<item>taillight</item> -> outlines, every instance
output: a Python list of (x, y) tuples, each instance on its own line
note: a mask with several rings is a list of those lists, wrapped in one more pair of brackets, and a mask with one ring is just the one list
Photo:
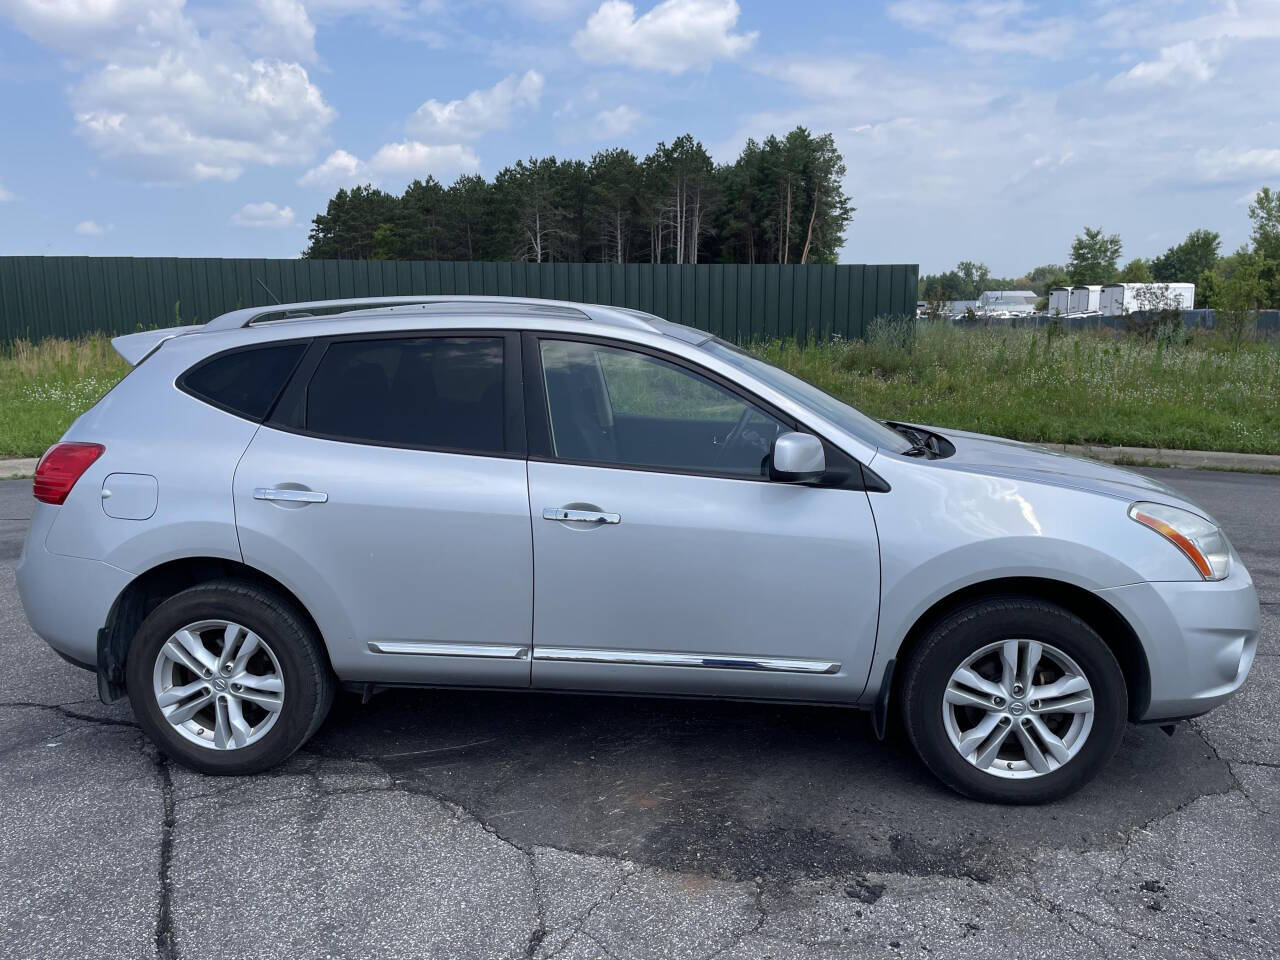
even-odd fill
[(90, 465), (106, 451), (102, 444), (89, 443), (64, 442), (53, 445), (43, 456), (36, 467), (33, 485), (33, 494), (37, 500), (54, 505), (63, 504), (73, 487)]

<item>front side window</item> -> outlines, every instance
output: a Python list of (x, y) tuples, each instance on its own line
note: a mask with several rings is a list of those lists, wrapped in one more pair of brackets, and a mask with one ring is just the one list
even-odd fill
[(561, 459), (749, 477), (767, 476), (769, 456), (775, 436), (787, 429), (778, 420), (718, 384), (684, 367), (643, 353), (576, 341), (542, 340), (541, 357), (554, 456)]
[(912, 445), (900, 434), (803, 380), (775, 367), (737, 347), (717, 338), (712, 338), (701, 345), (703, 349), (756, 378), (790, 399), (808, 408), (869, 445), (900, 453), (910, 450)]
[(306, 390), (304, 427), (309, 432), (337, 439), (414, 448), (439, 448), (464, 452), (501, 453), (504, 449), (503, 339), (492, 337), (425, 337), (410, 339), (376, 339), (330, 343)]

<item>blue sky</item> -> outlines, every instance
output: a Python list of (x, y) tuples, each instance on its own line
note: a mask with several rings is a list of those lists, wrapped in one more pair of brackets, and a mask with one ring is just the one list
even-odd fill
[(947, 269), (960, 259), (982, 259), (998, 274), (1015, 275), (1040, 263), (1064, 261), (1072, 235), (1087, 223), (1123, 235), (1126, 257), (1156, 254), (1198, 226), (1221, 231), (1226, 252), (1248, 239), (1247, 201), (1261, 185), (1280, 183), (1280, 0), (1075, 2), (895, 0), (885, 3), (762, 3), (728, 0), (369, 0), (251, 0), (219, 4), (165, 0), (0, 0), (0, 87), (5, 119), (0, 145), (0, 254), (294, 256), (305, 244), (307, 226), (337, 186), (370, 181), (396, 192), (415, 176), (494, 172), (521, 155), (587, 156), (604, 146), (623, 145), (642, 153), (689, 130), (720, 160), (732, 160), (746, 137), (785, 132), (797, 123), (834, 134), (849, 166), (846, 188), (857, 209), (842, 256), (844, 262), (919, 262), (925, 270)]

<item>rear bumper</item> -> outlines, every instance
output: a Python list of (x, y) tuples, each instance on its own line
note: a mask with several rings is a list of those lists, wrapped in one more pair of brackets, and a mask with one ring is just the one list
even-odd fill
[(37, 508), (19, 560), (16, 577), (21, 602), (32, 629), (61, 656), (90, 669), (97, 669), (97, 632), (105, 623), (114, 602), (133, 578), (133, 574), (104, 562), (50, 553), (43, 545), (56, 508)]
[(1150, 699), (1138, 721), (1147, 722), (1195, 716), (1209, 711), (1234, 695), (1244, 682), (1253, 663), (1260, 631), (1260, 609), (1254, 585), (1247, 571), (1237, 560), (1230, 576), (1219, 582), (1158, 582), (1133, 584), (1099, 591), (1133, 626), (1145, 651), (1150, 674)]

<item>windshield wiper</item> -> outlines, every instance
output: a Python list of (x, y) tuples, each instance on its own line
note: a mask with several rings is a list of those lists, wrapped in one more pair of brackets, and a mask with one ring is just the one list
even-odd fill
[(904, 437), (912, 445), (903, 455), (933, 459), (941, 456), (941, 451), (938, 446), (936, 438), (901, 423), (890, 421), (885, 421), (886, 425)]

